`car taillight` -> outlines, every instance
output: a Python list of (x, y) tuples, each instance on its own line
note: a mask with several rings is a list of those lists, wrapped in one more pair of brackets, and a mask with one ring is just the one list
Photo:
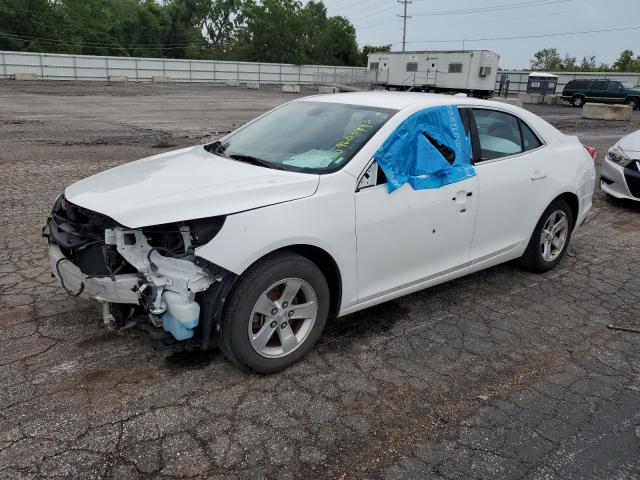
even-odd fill
[(585, 145), (584, 147), (588, 152), (594, 161), (596, 160), (597, 154), (597, 149), (594, 147)]

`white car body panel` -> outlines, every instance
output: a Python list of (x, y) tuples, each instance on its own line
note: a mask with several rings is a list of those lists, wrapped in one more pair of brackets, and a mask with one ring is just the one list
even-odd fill
[(342, 278), (342, 306), (352, 306), (357, 301), (355, 216), (354, 199), (356, 179), (342, 171), (321, 176), (319, 188), (315, 195), (292, 202), (283, 203), (228, 216), (223, 228), (212, 241), (196, 250), (197, 255), (239, 275), (256, 261), (273, 251), (289, 246), (298, 245), (310, 245), (321, 249), (331, 255), (340, 270)]
[(311, 196), (317, 190), (319, 175), (269, 169), (213, 155), (201, 146), (197, 146), (161, 154), (125, 164), (76, 182), (65, 190), (65, 197), (73, 203), (108, 216), (119, 223), (131, 228), (223, 215)]
[(407, 183), (389, 195), (386, 184), (364, 189), (356, 193), (356, 230), (358, 250), (358, 301), (364, 302), (449, 270), (461, 268), (467, 265), (475, 227), (477, 208), (477, 176), (436, 189), (414, 190)]
[[(198, 147), (171, 152), (128, 164), (73, 184), (65, 193), (70, 202), (104, 214), (131, 228), (227, 214), (223, 228), (209, 243), (196, 249), (196, 255), (239, 275), (264, 256), (276, 250), (296, 245), (309, 245), (323, 250), (333, 258), (341, 274), (341, 316), (517, 257), (521, 255), (542, 212), (559, 194), (576, 194), (580, 204), (575, 226), (580, 226), (590, 208), (595, 174), (592, 159), (575, 137), (567, 137), (546, 122), (524, 109), (500, 103), (461, 97), (415, 93), (369, 92), (307, 97), (296, 101), (335, 102), (399, 110), (339, 172), (321, 175), (273, 170), (217, 157)], [(509, 112), (523, 119), (545, 142), (543, 148), (477, 165), (477, 176), (435, 190), (412, 190), (408, 184), (390, 194), (385, 184), (357, 191), (358, 180), (383, 142), (405, 118), (420, 110), (440, 105), (475, 106)]]
[[(608, 153), (603, 160), (601, 170), (601, 174), (614, 182), (610, 185), (602, 181), (600, 183), (601, 189), (606, 193), (616, 198), (640, 201), (640, 198), (633, 196), (625, 179), (624, 166), (610, 160)], [(613, 147), (617, 147), (636, 162), (640, 162), (640, 129), (627, 135), (615, 143)], [(640, 171), (640, 163), (638, 165)]]
[(636, 154), (640, 153), (640, 129), (627, 135), (620, 139), (615, 145), (619, 147), (627, 153), (631, 153)]

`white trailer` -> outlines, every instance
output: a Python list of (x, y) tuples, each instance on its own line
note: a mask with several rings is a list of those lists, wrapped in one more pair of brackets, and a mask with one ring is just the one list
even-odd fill
[(449, 92), (453, 93), (462, 92), (475, 96), (486, 97), (492, 94), (495, 88), (499, 57), (497, 53), (487, 50), (460, 50), (458, 51), (421, 51), (399, 52), (375, 52), (368, 55), (368, 72), (370, 81), (374, 84), (384, 86), (389, 89), (437, 92)]

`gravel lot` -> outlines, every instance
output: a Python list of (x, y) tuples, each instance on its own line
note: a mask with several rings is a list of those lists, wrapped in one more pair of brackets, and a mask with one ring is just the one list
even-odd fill
[[(155, 348), (142, 331), (107, 332), (94, 306), (66, 295), (50, 276), (45, 243), (39, 233), (55, 196), (73, 181), (127, 161), (214, 138), (293, 96), (270, 90), (252, 91), (207, 85), (34, 82), (0, 81), (0, 466), (0, 479), (45, 478), (198, 478), (581, 479), (635, 479), (640, 477), (640, 335), (607, 330), (608, 323), (640, 327), (640, 205), (608, 199), (598, 190), (589, 223), (575, 235), (567, 255), (556, 270), (535, 276), (508, 263), (332, 322), (311, 356), (284, 373), (268, 377), (247, 375), (230, 366), (217, 352), (202, 354)], [(602, 153), (621, 136), (640, 127), (638, 111), (630, 123), (584, 121), (577, 109), (562, 106), (533, 109), (567, 133), (573, 133)]]

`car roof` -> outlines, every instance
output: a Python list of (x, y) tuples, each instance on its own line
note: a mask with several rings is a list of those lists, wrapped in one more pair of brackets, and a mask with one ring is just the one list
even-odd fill
[(370, 92), (359, 92), (315, 95), (301, 98), (295, 101), (305, 101), (335, 103), (396, 110), (400, 112), (404, 110), (415, 111), (437, 106), (450, 105), (482, 107), (483, 106), (501, 110), (516, 115), (521, 119), (526, 121), (547, 142), (553, 138), (558, 138), (564, 135), (547, 122), (538, 116), (520, 107), (503, 102), (484, 100), (472, 97), (414, 92), (374, 91)]
[(510, 107), (509, 105), (463, 96), (435, 94), (416, 92), (373, 91), (371, 92), (356, 92), (332, 94), (315, 95), (303, 98), (298, 101), (307, 101), (335, 103), (400, 110), (417, 107), (422, 108), (427, 108), (435, 106), (450, 105), (484, 105), (493, 106)]

